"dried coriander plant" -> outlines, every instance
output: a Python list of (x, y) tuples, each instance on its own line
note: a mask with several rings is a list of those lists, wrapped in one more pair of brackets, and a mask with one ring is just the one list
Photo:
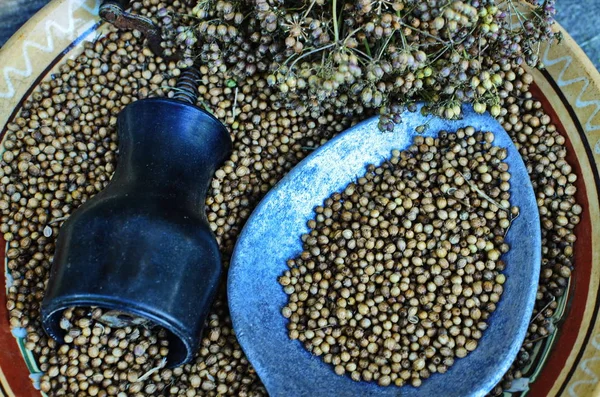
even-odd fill
[(267, 82), (279, 91), (281, 105), (317, 118), (325, 111), (348, 116), (371, 112), (381, 113), (380, 129), (391, 130), (401, 119), (401, 113), (417, 101), (427, 102), (429, 112), (450, 119), (461, 117), (461, 103), (473, 103), (475, 110), (482, 113), (488, 109), (495, 117), (500, 114), (501, 88), (511, 81), (498, 72), (514, 65), (540, 66), (539, 51), (542, 42), (558, 38), (551, 28), (555, 11), (552, 0), (533, 5), (526, 13), (511, 0), (502, 1), (484, 0), (389, 0), (298, 0), (294, 1), (272, 0), (200, 0), (192, 12), (199, 20), (190, 27), (181, 27), (177, 39), (190, 45), (199, 43), (201, 60), (215, 70), (230, 73), (233, 78), (268, 72)]

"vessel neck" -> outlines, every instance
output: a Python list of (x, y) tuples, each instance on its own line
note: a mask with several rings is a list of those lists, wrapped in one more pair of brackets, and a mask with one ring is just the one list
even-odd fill
[(118, 122), (119, 144), (119, 163), (113, 179), (114, 184), (131, 192), (156, 196), (177, 200), (188, 205), (203, 205), (209, 184), (216, 169), (231, 152), (231, 141), (225, 127), (214, 117), (194, 106), (163, 98), (138, 101), (124, 109), (119, 116)]

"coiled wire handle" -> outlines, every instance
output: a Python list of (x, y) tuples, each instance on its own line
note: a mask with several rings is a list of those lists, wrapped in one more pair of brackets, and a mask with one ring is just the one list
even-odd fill
[(184, 70), (178, 79), (176, 85), (175, 96), (172, 98), (189, 104), (195, 105), (198, 98), (198, 86), (201, 76), (198, 66), (194, 65)]

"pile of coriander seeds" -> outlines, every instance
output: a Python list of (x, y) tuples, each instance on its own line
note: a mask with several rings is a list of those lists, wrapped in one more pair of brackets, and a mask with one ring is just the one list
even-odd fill
[(433, 373), (445, 373), (457, 358), (462, 358), (475, 349), (487, 326), (486, 320), (495, 309), (503, 291), (505, 265), (499, 257), (510, 249), (503, 239), (519, 209), (510, 205), (510, 176), (506, 150), (492, 145), (494, 135), (468, 127), (453, 133), (440, 131), (437, 138), (418, 136), (405, 151), (393, 151), (391, 157), (378, 166), (368, 165), (366, 174), (340, 192), (332, 195), (315, 209), (315, 218), (308, 221), (309, 233), (302, 235), (303, 253), (287, 262), (290, 268), (278, 279), (289, 298), (281, 313), (288, 319), (288, 336), (302, 342), (307, 350), (332, 365), (338, 375), (348, 374), (355, 381), (375, 381), (381, 386), (410, 384), (417, 387)]
[[(64, 311), (59, 326), (65, 331), (64, 344), (58, 347), (58, 354), (38, 363), (47, 367), (46, 375), (39, 386), (43, 392), (50, 393), (66, 385), (68, 396), (78, 393), (96, 397), (98, 394), (117, 395), (120, 391), (119, 383), (128, 383), (127, 394), (143, 393), (150, 396), (161, 387), (155, 383), (144, 384), (143, 381), (165, 366), (168, 349), (167, 335), (164, 330), (154, 330), (144, 327), (126, 327), (111, 329), (102, 322), (103, 310), (99, 308), (91, 309), (77, 308)], [(77, 364), (88, 364), (87, 369)]]
[[(39, 321), (39, 310), (54, 252), (54, 241), (62, 223), (77, 207), (104, 188), (112, 176), (118, 157), (115, 123), (118, 112), (130, 102), (152, 96), (172, 96), (176, 78), (182, 72), (178, 64), (157, 58), (145, 46), (138, 32), (115, 32), (86, 45), (83, 53), (71, 60), (62, 60), (58, 72), (43, 79), (7, 126), (0, 172), (0, 229), (7, 243), (8, 285), (7, 305), (11, 327), (26, 331), (26, 345), (36, 358), (43, 375), (40, 384), (50, 396), (87, 396), (97, 389), (97, 395), (144, 396), (154, 394), (178, 396), (265, 396), (266, 392), (242, 351), (233, 332), (223, 287), (217, 297), (196, 360), (177, 369), (159, 368), (165, 352), (160, 331), (125, 328), (125, 339), (119, 329), (103, 329), (101, 336), (92, 310), (75, 310), (65, 314), (73, 333), (73, 342), (60, 346), (46, 336)], [(285, 107), (276, 88), (269, 87), (264, 74), (234, 79), (222, 67), (212, 71), (202, 65), (198, 105), (208, 109), (227, 125), (232, 134), (234, 149), (230, 159), (217, 171), (207, 198), (207, 216), (217, 237), (226, 267), (241, 228), (260, 199), (298, 162), (337, 133), (372, 115), (366, 112), (339, 118), (332, 109), (324, 109), (311, 113)], [(517, 144), (529, 170), (536, 191), (542, 222), (543, 263), (536, 308), (526, 341), (511, 369), (493, 392), (497, 395), (510, 386), (513, 379), (522, 377), (522, 369), (528, 364), (534, 344), (550, 334), (550, 320), (557, 306), (556, 299), (564, 294), (573, 265), (574, 229), (583, 213), (575, 198), (575, 173), (566, 160), (565, 141), (537, 100), (528, 92), (532, 79), (521, 66), (494, 66), (505, 82), (498, 88), (501, 110), (498, 119)], [(190, 14), (194, 2), (142, 0), (131, 2), (134, 12), (153, 18), (162, 7), (181, 14)], [(134, 344), (133, 349), (119, 347), (126, 357), (140, 343), (148, 344), (144, 363), (117, 364), (111, 360), (116, 340)], [(85, 346), (76, 345), (81, 334), (91, 341)]]

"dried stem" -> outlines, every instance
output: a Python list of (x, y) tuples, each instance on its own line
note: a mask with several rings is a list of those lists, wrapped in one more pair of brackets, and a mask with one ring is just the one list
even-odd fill
[(141, 376), (137, 381), (142, 382), (158, 371), (166, 366), (166, 364), (167, 360), (165, 356), (161, 361), (158, 366), (152, 368)]

